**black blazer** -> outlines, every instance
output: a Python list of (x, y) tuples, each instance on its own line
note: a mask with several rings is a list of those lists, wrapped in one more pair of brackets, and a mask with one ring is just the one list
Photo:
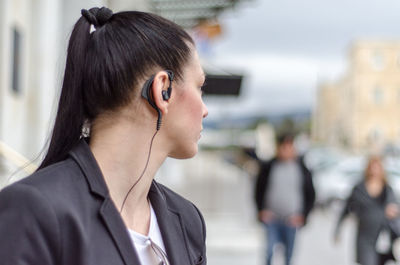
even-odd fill
[[(77, 147), (72, 150), (69, 157), (65, 160), (40, 170), (29, 177), (5, 188), (0, 193), (0, 264), (6, 265), (139, 265), (140, 263), (136, 252), (123, 221), (111, 198), (99, 167), (86, 142), (82, 140)], [(172, 265), (206, 264), (205, 239), (205, 225), (202, 215), (194, 205), (154, 180), (148, 195), (156, 214), (169, 260)]]
[[(261, 164), (258, 176), (257, 176), (254, 195), (256, 206), (258, 211), (265, 209), (265, 197), (269, 186), (271, 169), (277, 161), (277, 157), (270, 160)], [(297, 162), (301, 168), (302, 176), (303, 212), (302, 210), (305, 220), (313, 207), (315, 200), (315, 191), (314, 186), (312, 180), (312, 175), (305, 165), (303, 160), (300, 156), (297, 160)]]

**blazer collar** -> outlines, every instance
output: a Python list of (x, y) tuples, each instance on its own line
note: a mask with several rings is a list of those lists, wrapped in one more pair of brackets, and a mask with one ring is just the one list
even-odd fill
[(85, 139), (81, 139), (79, 143), (69, 152), (70, 155), (76, 162), (80, 167), (86, 178), (88, 182), (91, 192), (95, 193), (99, 195), (104, 198), (108, 197), (109, 191), (105, 182), (103, 175), (97, 162), (88, 144)]
[(153, 181), (148, 195), (153, 208), (156, 214), (158, 223), (164, 243), (169, 261), (173, 265), (192, 264), (188, 254), (189, 252), (187, 248), (187, 239), (183, 224), (178, 210), (171, 208), (163, 192), (159, 186), (158, 182)]

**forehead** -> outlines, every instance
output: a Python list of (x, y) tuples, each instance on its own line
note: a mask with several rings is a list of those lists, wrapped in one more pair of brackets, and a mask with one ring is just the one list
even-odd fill
[(279, 147), (287, 147), (292, 146), (294, 145), (293, 141), (285, 140), (287, 141), (283, 141), (283, 142), (278, 144)]
[(369, 164), (372, 165), (380, 165), (381, 163), (381, 161), (377, 159), (374, 159), (370, 161)]
[(205, 78), (205, 74), (201, 65), (199, 57), (197, 52), (193, 47), (190, 58), (187, 64), (187, 67), (185, 67), (185, 76), (190, 78), (203, 79)]

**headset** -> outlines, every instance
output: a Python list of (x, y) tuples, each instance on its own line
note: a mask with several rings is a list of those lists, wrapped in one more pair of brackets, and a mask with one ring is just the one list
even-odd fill
[[(152, 107), (158, 112), (158, 116), (157, 125), (156, 127), (157, 131), (160, 130), (162, 120), (162, 116), (161, 111), (157, 106), (154, 101), (154, 96), (153, 98), (151, 87), (153, 83), (155, 76), (156, 75), (152, 75), (145, 83), (143, 86), (141, 96), (146, 99)], [(171, 95), (172, 87), (172, 82), (174, 78), (174, 73), (170, 70), (164, 70), (168, 75), (169, 81), (169, 85), (167, 90), (162, 90), (162, 97), (164, 101), (168, 101)]]
[[(122, 205), (120, 209), (120, 213), (122, 213), (124, 206), (129, 195), (137, 184), (142, 178), (147, 168), (150, 158), (152, 147), (153, 141), (156, 135), (161, 127), (162, 115), (161, 111), (157, 106), (154, 101), (154, 96), (153, 98), (151, 87), (154, 81), (155, 75), (153, 75), (144, 83), (141, 94), (157, 112), (158, 113), (158, 117), (156, 131), (151, 139), (150, 144), (149, 150), (146, 163), (144, 168), (140, 176), (130, 188), (125, 197), (123, 201)], [(171, 96), (172, 86), (172, 82), (174, 78), (174, 73), (170, 70), (164, 70), (168, 75), (169, 81), (169, 85), (167, 90), (162, 90), (162, 97), (164, 101), (168, 101)]]

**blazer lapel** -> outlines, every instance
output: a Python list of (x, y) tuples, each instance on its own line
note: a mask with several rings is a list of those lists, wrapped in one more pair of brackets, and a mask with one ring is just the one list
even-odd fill
[(149, 198), (153, 208), (156, 214), (158, 223), (164, 243), (169, 261), (170, 261), (171, 265), (187, 265), (192, 264), (188, 255), (188, 251), (186, 241), (186, 234), (184, 233), (184, 229), (179, 213), (176, 211), (169, 209), (166, 200), (161, 191), (153, 181), (149, 194)]
[(119, 214), (110, 198), (106, 198), (100, 210), (100, 214), (104, 221), (114, 241), (117, 246), (124, 261), (126, 265), (140, 264), (137, 254), (128, 235), (127, 230)]
[(113, 240), (116, 245), (125, 264), (126, 265), (140, 264), (136, 251), (131, 241), (126, 227), (116, 207), (110, 198), (108, 189), (101, 171), (94, 156), (85, 140), (82, 139), (78, 145), (70, 152), (70, 155), (80, 167), (86, 178), (90, 189), (92, 193), (100, 196), (103, 201), (99, 212)]

